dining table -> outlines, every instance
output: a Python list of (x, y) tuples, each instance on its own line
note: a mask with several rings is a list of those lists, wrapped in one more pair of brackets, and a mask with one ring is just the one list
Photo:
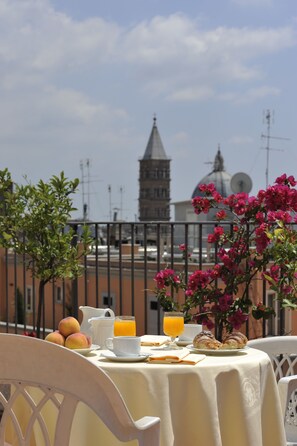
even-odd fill
[[(177, 351), (169, 351), (162, 345), (148, 345), (145, 341), (141, 348), (142, 357), (135, 360), (128, 358), (114, 358), (110, 351), (95, 348), (86, 353), (85, 359), (105, 371), (117, 386), (132, 416), (135, 420), (145, 416), (158, 416), (161, 421), (160, 446), (286, 446), (284, 425), (276, 380), (272, 364), (267, 354), (259, 350), (247, 347), (243, 349), (231, 351), (214, 351), (204, 352), (193, 350), (185, 346)], [(101, 421), (90, 409), (80, 402), (76, 411), (71, 433), (70, 446), (138, 446), (137, 440), (124, 443), (117, 440)], [(54, 417), (49, 406), (45, 415), (49, 425), (53, 424)], [(43, 444), (38, 437), (38, 428), (32, 441), (32, 446), (39, 446)], [(182, 361), (172, 363), (167, 359), (176, 354), (184, 357)], [(18, 410), (23, 410), (20, 403)], [(12, 439), (11, 444), (17, 446)], [(159, 337), (153, 336), (154, 341)]]
[[(115, 383), (135, 420), (146, 415), (161, 417), (161, 446), (286, 446), (283, 420), (276, 380), (271, 362), (267, 354), (258, 350), (247, 347), (238, 351), (230, 352), (212, 352), (200, 355), (198, 363), (173, 363), (143, 360), (135, 362), (105, 358), (111, 354), (103, 350), (94, 350), (85, 358), (104, 370)], [(86, 407), (80, 406), (77, 411), (72, 433), (71, 446), (94, 446), (100, 444), (107, 446), (117, 446), (122, 445), (95, 416)], [(142, 353), (151, 355), (160, 354), (163, 347), (143, 346)], [(132, 441), (124, 445), (137, 446), (137, 441)]]

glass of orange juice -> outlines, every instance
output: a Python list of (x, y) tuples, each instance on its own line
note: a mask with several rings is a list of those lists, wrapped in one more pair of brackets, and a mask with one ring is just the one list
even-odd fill
[(166, 348), (171, 349), (175, 349), (179, 348), (175, 342), (176, 337), (180, 335), (183, 332), (184, 328), (184, 316), (182, 312), (166, 312), (164, 313), (163, 322), (163, 330), (166, 335), (171, 337), (171, 341)]
[(133, 316), (117, 316), (115, 317), (114, 326), (114, 336), (136, 336), (136, 324), (135, 317)]

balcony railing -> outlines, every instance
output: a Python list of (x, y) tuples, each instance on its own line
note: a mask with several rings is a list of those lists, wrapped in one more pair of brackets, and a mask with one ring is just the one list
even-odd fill
[[(207, 236), (213, 229), (215, 222), (163, 222), (141, 223), (111, 222), (95, 223), (88, 223), (91, 230), (93, 241), (89, 254), (83, 258), (83, 276), (71, 281), (67, 280), (60, 281), (47, 285), (42, 321), (42, 335), (57, 328), (58, 321), (69, 314), (81, 320), (80, 306), (110, 307), (118, 314), (132, 314), (136, 316), (138, 334), (150, 333), (155, 334), (162, 333), (161, 317), (162, 313), (153, 291), (155, 284), (153, 278), (158, 271), (166, 266), (178, 270), (183, 270), (186, 276), (195, 269), (204, 269), (217, 262), (217, 249), (207, 243)], [(36, 324), (38, 279), (31, 277), (30, 271), (26, 271), (25, 260), (12, 251), (2, 249), (0, 263), (1, 291), (0, 312), (0, 331), (20, 333), (33, 331)], [(277, 318), (261, 324), (261, 335), (272, 334), (285, 334), (285, 320), (281, 310), (277, 307)], [(268, 303), (269, 295), (263, 282), (258, 300)], [(82, 222), (71, 222), (70, 224), (80, 237)], [(178, 248), (179, 244), (185, 244), (187, 248), (184, 256)], [(231, 227), (231, 222), (221, 223)], [(246, 329), (251, 330), (247, 323)]]

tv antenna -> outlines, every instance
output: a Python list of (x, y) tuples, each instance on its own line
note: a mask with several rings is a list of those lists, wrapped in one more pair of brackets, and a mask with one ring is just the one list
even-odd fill
[[(90, 193), (89, 189), (90, 175), (90, 161), (87, 157), (87, 159), (83, 160), (80, 161), (81, 176), (82, 194), (83, 217), (83, 221), (87, 220), (88, 214), (90, 207), (89, 193)], [(85, 183), (87, 183), (87, 202), (86, 204), (85, 195)], [(84, 172), (86, 168), (87, 172)]]
[(271, 150), (280, 151), (284, 151), (281, 149), (270, 148), (270, 141), (271, 139), (284, 140), (291, 140), (288, 138), (275, 136), (271, 136), (270, 132), (271, 122), (271, 118), (274, 122), (274, 111), (271, 112), (268, 108), (267, 110), (263, 112), (263, 119), (265, 119), (266, 120), (267, 128), (266, 134), (261, 133), (261, 138), (266, 138), (266, 147), (264, 148), (266, 151), (266, 169), (265, 173), (266, 183), (266, 188), (268, 187), (269, 179), (269, 162), (270, 152)]
[(123, 209), (123, 195), (125, 191), (123, 186), (122, 185), (119, 187), (120, 197), (120, 218), (122, 221), (123, 217), (123, 213), (122, 215)]
[[(91, 161), (88, 157), (87, 159), (83, 160), (80, 161), (81, 177), (81, 181), (80, 183), (82, 187), (82, 200), (83, 216), (83, 220), (86, 221), (90, 216), (90, 183), (94, 181), (102, 181), (100, 180), (91, 180), (90, 169), (91, 165)], [(87, 190), (85, 190), (85, 184), (87, 188)], [(86, 198), (87, 195), (87, 200)]]
[(108, 186), (109, 202), (109, 218), (111, 222), (112, 220), (112, 194), (111, 196), (112, 190), (110, 183)]
[(115, 216), (117, 220), (119, 215), (120, 220), (123, 220), (123, 210), (128, 210), (123, 208), (123, 195), (125, 191), (125, 189), (123, 185), (119, 186), (120, 200), (120, 204), (117, 206), (114, 205), (116, 204), (114, 200), (112, 200), (112, 185), (110, 184), (108, 185), (109, 203), (109, 217), (110, 221), (115, 221)]

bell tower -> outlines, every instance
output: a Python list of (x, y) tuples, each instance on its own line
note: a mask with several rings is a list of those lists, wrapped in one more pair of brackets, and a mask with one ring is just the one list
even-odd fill
[(139, 221), (147, 222), (152, 221), (170, 221), (170, 160), (167, 156), (164, 149), (156, 123), (156, 117), (154, 116), (152, 129), (143, 158), (139, 160), (140, 164), (139, 175)]

